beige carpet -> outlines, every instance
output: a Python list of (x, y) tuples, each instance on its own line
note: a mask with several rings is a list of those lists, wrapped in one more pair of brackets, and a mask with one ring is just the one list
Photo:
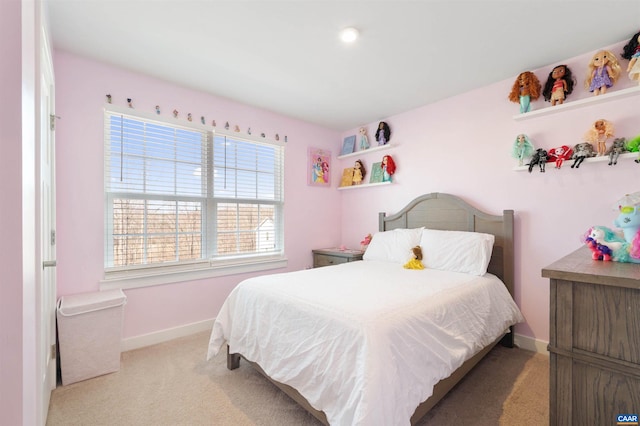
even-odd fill
[[(84, 425), (88, 426), (109, 425), (220, 425), (311, 426), (320, 424), (245, 362), (235, 371), (226, 370), (226, 356), (222, 353), (209, 363), (205, 361), (209, 333), (200, 333), (195, 335), (153, 346), (123, 353), (120, 371), (74, 384), (58, 387), (52, 393), (47, 425)], [(498, 346), (419, 423), (423, 426), (472, 424), (477, 425), (548, 425), (548, 392), (549, 356), (518, 349), (509, 349)]]

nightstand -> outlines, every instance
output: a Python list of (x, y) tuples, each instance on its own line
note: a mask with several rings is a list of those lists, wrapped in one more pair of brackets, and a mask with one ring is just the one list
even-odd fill
[(313, 268), (334, 265), (361, 260), (363, 256), (364, 252), (359, 250), (348, 250), (350, 249), (341, 250), (338, 248), (330, 248), (326, 249), (318, 249), (312, 250), (313, 254)]

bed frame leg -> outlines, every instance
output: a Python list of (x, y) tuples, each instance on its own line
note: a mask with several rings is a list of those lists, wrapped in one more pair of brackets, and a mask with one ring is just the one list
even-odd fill
[(512, 326), (509, 328), (510, 332), (505, 335), (500, 342), (501, 345), (505, 347), (512, 348), (515, 346), (514, 343), (514, 327)]
[(239, 354), (231, 354), (229, 350), (229, 346), (227, 344), (227, 367), (229, 370), (233, 370), (239, 368), (241, 355)]

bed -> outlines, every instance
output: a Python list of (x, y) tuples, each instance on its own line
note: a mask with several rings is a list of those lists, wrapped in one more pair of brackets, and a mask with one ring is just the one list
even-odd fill
[[(482, 212), (455, 195), (433, 192), (416, 198), (394, 215), (379, 213), (379, 229), (361, 261), (307, 270), (261, 276), (245, 280), (234, 289), (223, 305), (214, 323), (207, 354), (209, 360), (227, 347), (227, 368), (236, 369), (242, 357), (325, 425), (403, 425), (416, 423), (498, 343), (513, 347), (513, 325), (524, 320), (513, 300), (513, 210), (504, 210), (502, 216)], [(415, 242), (423, 246), (426, 269), (410, 271), (402, 266)]]

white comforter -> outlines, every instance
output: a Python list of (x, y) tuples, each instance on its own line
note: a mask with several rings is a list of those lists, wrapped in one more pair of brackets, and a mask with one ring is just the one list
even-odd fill
[(501, 281), (491, 274), (480, 277), (465, 274), (433, 270), (406, 270), (400, 264), (370, 261), (360, 261), (339, 265), (295, 272), (262, 276), (245, 280), (234, 289), (222, 307), (214, 323), (208, 350), (208, 360), (216, 355), (226, 341), (232, 353), (240, 353), (246, 358), (259, 364), (270, 377), (297, 389), (313, 407), (325, 413), (331, 425), (355, 426), (408, 425), (415, 408), (432, 394), (434, 385), (499, 336), (511, 325), (523, 321), (522, 315)]

